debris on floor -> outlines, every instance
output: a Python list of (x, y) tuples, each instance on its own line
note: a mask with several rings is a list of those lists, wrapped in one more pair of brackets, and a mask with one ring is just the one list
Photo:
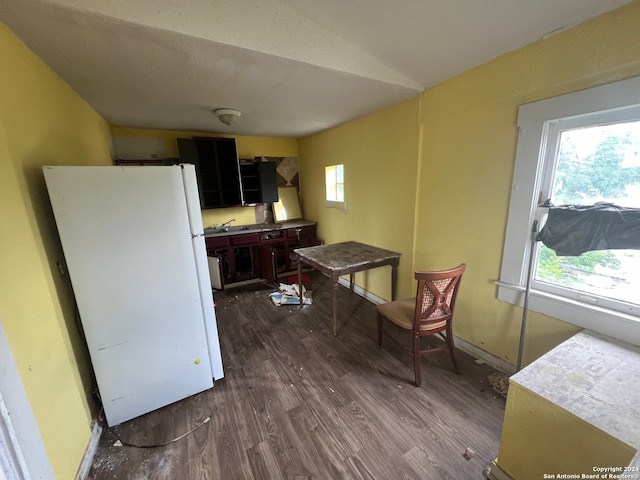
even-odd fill
[(474, 455), (474, 451), (471, 449), (467, 447), (464, 453), (463, 452), (463, 457), (468, 460), (470, 460)]
[[(276, 306), (293, 304), (298, 305), (300, 304), (299, 291), (299, 285), (295, 283), (291, 285), (280, 283), (279, 291), (268, 294), (272, 301)], [(307, 291), (303, 284), (302, 288), (303, 296), (303, 305), (312, 304), (311, 291)]]
[(507, 396), (509, 384), (509, 379), (507, 375), (503, 373), (497, 372), (489, 375), (488, 378), (490, 384), (494, 391), (498, 393), (502, 396), (506, 398)]

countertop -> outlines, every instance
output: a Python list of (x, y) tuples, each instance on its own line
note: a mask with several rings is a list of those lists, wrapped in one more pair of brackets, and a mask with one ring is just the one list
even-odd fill
[(204, 237), (220, 237), (244, 234), (257, 233), (284, 229), (297, 228), (316, 224), (316, 222), (300, 219), (302, 220), (297, 220), (279, 223), (267, 223), (247, 225), (231, 225), (228, 231), (222, 231), (218, 228), (204, 228)]
[(515, 383), (561, 407), (581, 419), (640, 451), (640, 391), (637, 387), (640, 381), (640, 347), (616, 340), (591, 331), (585, 330), (564, 342), (510, 378), (510, 382)]

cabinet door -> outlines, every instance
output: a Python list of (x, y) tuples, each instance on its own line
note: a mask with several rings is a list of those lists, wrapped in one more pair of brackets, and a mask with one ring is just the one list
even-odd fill
[(230, 244), (234, 246), (253, 246), (259, 244), (259, 233), (249, 233), (247, 234), (242, 234), (230, 235), (229, 238)]
[(260, 182), (260, 174), (258, 164), (258, 162), (248, 161), (240, 161), (241, 181), (242, 195), (244, 204), (247, 205), (262, 203), (261, 187)]
[(312, 246), (316, 244), (316, 224), (312, 225), (308, 225), (299, 227), (294, 227), (287, 229), (287, 237), (289, 240), (289, 245), (295, 245), (295, 248), (299, 247)]
[(223, 205), (221, 193), (220, 180), (216, 150), (214, 141), (205, 140), (197, 140), (194, 142), (197, 153), (196, 165), (197, 171), (197, 175), (200, 179), (202, 207), (215, 207)]
[(241, 181), (241, 185), (243, 196), (243, 201), (245, 205), (276, 202), (278, 198), (277, 179), (276, 166), (275, 162), (240, 161)]
[(205, 238), (205, 241), (208, 253), (210, 253), (217, 249), (221, 249), (226, 248), (229, 244), (229, 236), (217, 236), (215, 237), (209, 237)]
[(221, 261), (218, 256), (207, 256), (211, 283), (213, 289), (224, 290), (223, 274)]
[(227, 206), (242, 205), (240, 186), (239, 163), (237, 152), (235, 139), (231, 138), (217, 138), (213, 140), (215, 148), (218, 165), (219, 179), (221, 191), (222, 205)]
[(197, 149), (194, 141), (190, 139), (178, 138), (177, 140), (180, 162), (192, 164), (196, 166), (196, 175), (201, 206), (205, 206), (205, 200), (203, 194), (204, 190), (202, 182), (202, 175), (199, 168), (199, 161)]
[(201, 204), (202, 208), (209, 208), (233, 206), (241, 205), (240, 181), (238, 160), (235, 139), (231, 138), (214, 138), (198, 137), (193, 139), (178, 139), (178, 147), (181, 161), (185, 163), (193, 163), (196, 168)]
[(223, 282), (224, 284), (233, 283), (235, 276), (235, 258), (233, 254), (233, 248), (227, 249), (221, 249), (213, 251), (213, 255), (219, 258), (221, 269)]
[(311, 225), (291, 228), (287, 229), (287, 243), (288, 253), (287, 257), (288, 261), (288, 269), (293, 270), (297, 269), (297, 261), (291, 258), (291, 253), (297, 248), (309, 247), (319, 245), (320, 243), (316, 236), (316, 225)]
[(258, 260), (260, 272), (260, 277), (265, 279), (270, 283), (275, 283), (277, 278), (276, 263), (276, 254), (275, 249), (268, 246), (258, 246), (256, 249), (258, 253)]
[(261, 199), (262, 203), (272, 203), (278, 201), (278, 191), (276, 167), (275, 162), (258, 162), (260, 177)]

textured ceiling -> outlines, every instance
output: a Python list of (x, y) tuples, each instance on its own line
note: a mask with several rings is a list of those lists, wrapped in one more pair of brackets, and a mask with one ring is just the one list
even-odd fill
[[(198, 130), (245, 135), (299, 137), (314, 133), (413, 97), (427, 88), (504, 53), (533, 42), (554, 31), (574, 25), (629, 2), (625, 0), (321, 0), (0, 0), (0, 19), (111, 124), (144, 128)], [(231, 128), (220, 123), (212, 113), (213, 108), (232, 107), (243, 112), (240, 121)]]

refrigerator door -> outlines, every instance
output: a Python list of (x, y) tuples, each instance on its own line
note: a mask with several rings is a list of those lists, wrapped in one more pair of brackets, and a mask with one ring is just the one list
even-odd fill
[(181, 167), (44, 167), (45, 177), (69, 273), (108, 424), (114, 425), (212, 387), (212, 376), (200, 293)]
[(194, 165), (186, 164), (181, 166), (183, 177), (187, 208), (190, 223), (194, 257), (197, 273), (203, 315), (211, 365), (214, 379), (220, 379), (224, 376), (214, 303), (205, 241), (195, 169)]

